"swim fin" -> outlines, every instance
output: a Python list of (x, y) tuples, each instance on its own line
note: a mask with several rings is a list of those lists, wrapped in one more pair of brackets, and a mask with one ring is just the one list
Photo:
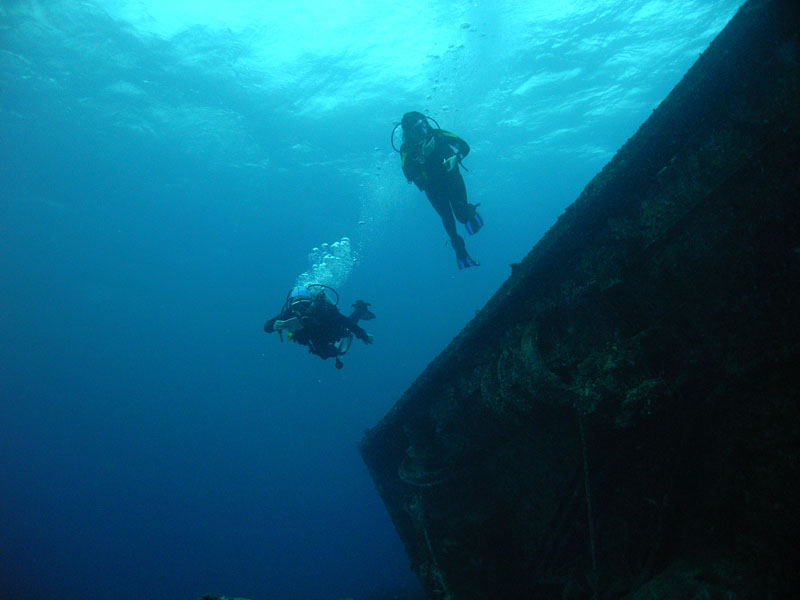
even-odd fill
[(351, 306), (355, 309), (349, 318), (356, 323), (359, 320), (370, 320), (375, 318), (375, 316), (369, 309), (370, 304), (362, 300), (358, 300)]
[(476, 210), (472, 216), (465, 224), (466, 229), (469, 234), (473, 235), (480, 230), (484, 223), (482, 218)]
[(478, 262), (474, 261), (467, 253), (462, 256), (457, 256), (457, 263), (459, 270), (475, 266), (480, 266)]

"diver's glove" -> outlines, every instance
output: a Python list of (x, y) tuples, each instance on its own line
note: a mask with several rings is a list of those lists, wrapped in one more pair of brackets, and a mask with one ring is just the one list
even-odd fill
[(450, 157), (443, 160), (442, 164), (447, 172), (451, 171), (457, 166), (458, 160), (458, 154), (456, 153)]
[(370, 334), (369, 334), (363, 329), (359, 327), (358, 329), (354, 329), (353, 332), (357, 338), (361, 340), (366, 344), (372, 344), (375, 338)]

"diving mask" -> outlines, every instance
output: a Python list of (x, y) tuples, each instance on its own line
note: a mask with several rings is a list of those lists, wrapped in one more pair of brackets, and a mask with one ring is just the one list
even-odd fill
[(290, 304), (290, 308), (292, 312), (299, 316), (305, 315), (309, 310), (311, 306), (311, 301), (307, 298), (301, 298), (303, 297), (294, 299)]
[(415, 144), (419, 144), (425, 141), (428, 136), (429, 130), (427, 122), (423, 119), (419, 119), (414, 125), (405, 132), (406, 139)]

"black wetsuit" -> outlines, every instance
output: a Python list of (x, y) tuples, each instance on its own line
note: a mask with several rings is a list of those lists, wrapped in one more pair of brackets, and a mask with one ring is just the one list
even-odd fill
[(436, 144), (428, 156), (423, 162), (417, 146), (406, 142), (400, 148), (402, 170), (409, 182), (414, 182), (420, 190), (424, 191), (431, 204), (439, 215), (457, 256), (461, 258), (467, 255), (464, 240), (456, 231), (455, 219), (462, 223), (468, 222), (475, 212), (475, 205), (467, 203), (467, 194), (465, 185), (457, 164), (449, 172), (442, 162), (457, 153), (460, 161), (470, 153), (470, 146), (460, 137), (441, 129), (431, 129)]
[(369, 338), (367, 332), (357, 324), (357, 312), (348, 317), (339, 312), (338, 308), (322, 297), (314, 300), (308, 313), (300, 317), (287, 307), (277, 316), (267, 321), (264, 326), (264, 331), (268, 333), (275, 331), (274, 325), (277, 320), (288, 320), (296, 317), (300, 320), (302, 327), (291, 334), (290, 339), (297, 343), (308, 346), (310, 352), (319, 356), (324, 359), (336, 357), (342, 354), (338, 342), (352, 334), (359, 339), (365, 341)]

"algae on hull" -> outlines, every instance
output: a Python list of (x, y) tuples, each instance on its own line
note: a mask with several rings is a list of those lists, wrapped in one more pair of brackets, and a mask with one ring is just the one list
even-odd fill
[(797, 199), (800, 187), (800, 3), (787, 0), (748, 1), (674, 90), (516, 268), (483, 310), (427, 369), (361, 443), (362, 454), (429, 598), (477, 598), (669, 598), (677, 590), (742, 598), (785, 597), (798, 590), (800, 519), (792, 508), (800, 504), (800, 384), (794, 368), (800, 361), (800, 210)]

